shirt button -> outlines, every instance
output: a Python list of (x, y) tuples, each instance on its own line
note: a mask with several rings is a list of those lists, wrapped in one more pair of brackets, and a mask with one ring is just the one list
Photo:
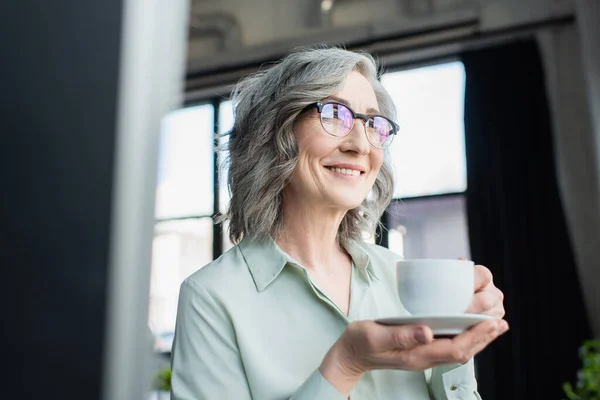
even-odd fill
[(456, 385), (452, 385), (450, 388), (451, 391), (456, 391), (458, 388), (458, 386)]

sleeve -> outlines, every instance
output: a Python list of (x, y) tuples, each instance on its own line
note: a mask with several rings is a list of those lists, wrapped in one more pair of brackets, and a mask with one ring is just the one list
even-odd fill
[(457, 364), (436, 367), (431, 370), (429, 382), (429, 388), (433, 399), (438, 400), (482, 400), (477, 390), (477, 383), (474, 371), (474, 360), (472, 359), (463, 365)]
[(339, 392), (323, 377), (318, 369), (317, 369), (303, 384), (289, 400), (347, 400), (347, 398)]
[(239, 353), (232, 326), (225, 311), (217, 305), (205, 288), (195, 281), (189, 278), (182, 283), (179, 296), (177, 316), (171, 359), (171, 400), (208, 400), (229, 398), (238, 400), (252, 399)]
[[(179, 298), (175, 335), (173, 343), (171, 363), (172, 376), (171, 381), (171, 400), (253, 399), (237, 344), (234, 330), (227, 312), (218, 305), (202, 285), (189, 278), (182, 283)], [(289, 399), (291, 400), (347, 400), (320, 373), (317, 368)]]

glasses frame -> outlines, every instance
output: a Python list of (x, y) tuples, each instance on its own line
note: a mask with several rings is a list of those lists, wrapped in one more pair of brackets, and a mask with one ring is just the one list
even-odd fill
[[(317, 108), (322, 128), (330, 135), (334, 137), (345, 137), (350, 133), (354, 126), (356, 119), (361, 119), (364, 123), (363, 123), (365, 135), (369, 143), (373, 146), (380, 149), (384, 149), (389, 147), (393, 141), (400, 128), (398, 124), (386, 116), (379, 114), (370, 114), (368, 115), (357, 113), (350, 107), (346, 104), (336, 101), (317, 101), (306, 106), (305, 110), (312, 108)], [(340, 136), (330, 133), (323, 124), (322, 113), (324, 106), (328, 105), (330, 104), (334, 104), (346, 107), (350, 112), (353, 117), (353, 121), (352, 125), (345, 134)], [(393, 135), (388, 144), (384, 146), (379, 146), (371, 142), (366, 130), (367, 129), (366, 125), (369, 119), (373, 118), (378, 117), (383, 118), (389, 122), (392, 127), (391, 135)]]

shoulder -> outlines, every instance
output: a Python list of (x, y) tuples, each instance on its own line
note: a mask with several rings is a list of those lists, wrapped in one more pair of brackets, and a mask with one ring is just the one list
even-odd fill
[(360, 243), (360, 245), (363, 249), (369, 256), (373, 262), (381, 262), (385, 263), (394, 262), (404, 259), (401, 255), (390, 250), (382, 246), (365, 242)]
[(403, 259), (401, 255), (390, 250), (382, 246), (365, 242), (359, 243), (359, 245), (367, 255), (371, 266), (374, 270), (376, 274), (383, 274), (386, 276), (395, 276), (396, 262)]
[(241, 290), (246, 286), (252, 285), (252, 280), (244, 258), (238, 246), (234, 246), (223, 254), (218, 258), (202, 267), (190, 275), (186, 277), (181, 285), (182, 290), (202, 291), (213, 297), (222, 297), (234, 292)]

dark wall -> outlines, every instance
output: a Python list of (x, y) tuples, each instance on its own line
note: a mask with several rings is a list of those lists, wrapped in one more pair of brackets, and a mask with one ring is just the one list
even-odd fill
[(25, 1), (4, 2), (0, 9), (0, 242), (2, 350), (1, 363), (8, 367), (8, 375), (2, 376), (4, 398), (24, 399), (96, 399), (100, 397), (105, 320), (111, 201), (122, 0), (88, 1)]

